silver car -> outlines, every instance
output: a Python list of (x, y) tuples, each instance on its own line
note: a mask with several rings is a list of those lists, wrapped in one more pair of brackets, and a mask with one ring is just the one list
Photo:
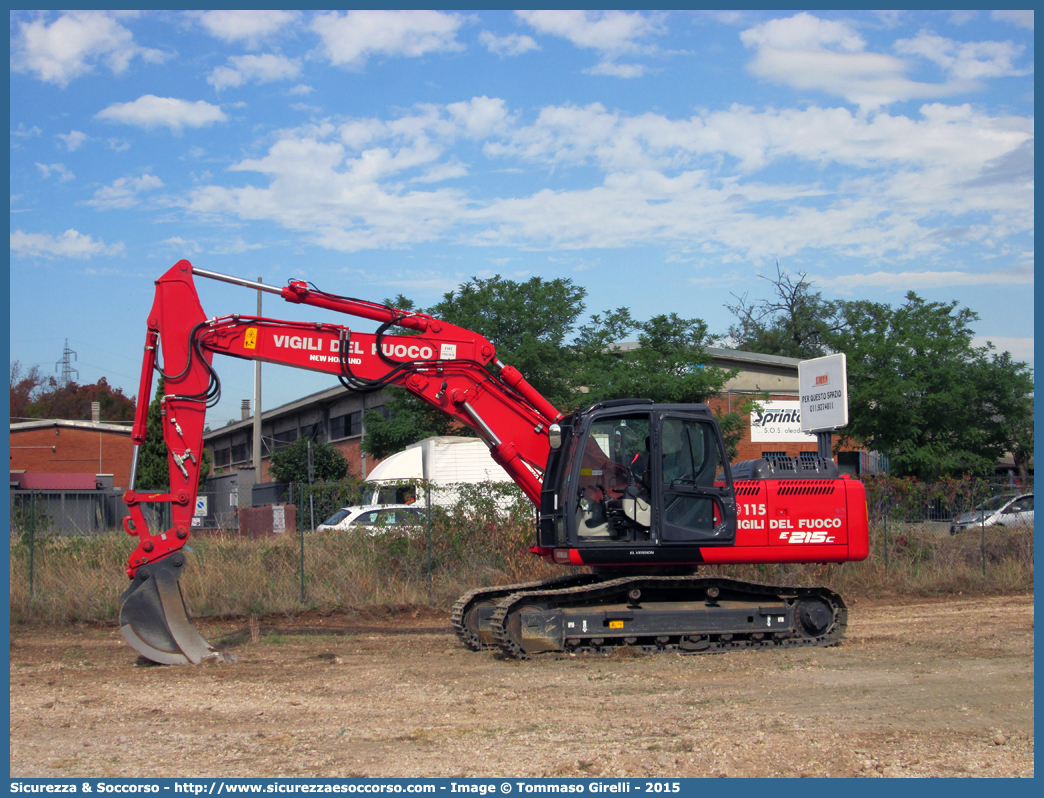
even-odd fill
[(996, 526), (1033, 527), (1034, 503), (1033, 494), (1010, 494), (992, 497), (976, 507), (973, 511), (959, 515), (953, 522), (950, 528), (950, 534), (954, 535), (965, 530), (984, 527)]

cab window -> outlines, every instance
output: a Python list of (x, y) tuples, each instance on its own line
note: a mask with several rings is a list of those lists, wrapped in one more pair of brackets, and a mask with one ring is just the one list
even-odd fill
[(667, 418), (663, 422), (662, 442), (662, 476), (664, 485), (670, 487), (683, 485), (701, 487), (713, 487), (719, 464), (716, 443), (711, 425), (687, 419)]
[(650, 484), (649, 473), (650, 418), (648, 414), (624, 414), (601, 417), (592, 423), (584, 444), (577, 481), (575, 516), (578, 535), (581, 540), (623, 541), (636, 539), (635, 534), (641, 531), (635, 524), (629, 523), (621, 507), (621, 501), (630, 482), (634, 484), (633, 492), (642, 492), (647, 498)]
[(664, 418), (661, 433), (660, 462), (662, 485), (661, 539), (667, 543), (729, 542), (734, 537), (735, 529), (733, 525), (718, 525), (724, 515), (720, 506), (720, 488), (714, 485), (719, 470), (724, 460), (712, 422), (682, 417)]

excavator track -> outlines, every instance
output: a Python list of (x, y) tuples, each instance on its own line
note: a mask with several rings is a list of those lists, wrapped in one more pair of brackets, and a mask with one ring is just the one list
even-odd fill
[(457, 636), (466, 647), (474, 651), (497, 648), (497, 644), (492, 640), (491, 632), (488, 628), (488, 618), (496, 601), (507, 596), (535, 591), (543, 591), (565, 589), (586, 585), (601, 581), (597, 575), (589, 573), (575, 574), (530, 582), (473, 589), (461, 596), (454, 605), (451, 615), (451, 622)]
[(737, 649), (836, 645), (847, 627), (847, 608), (839, 595), (824, 587), (772, 586), (724, 578), (685, 576), (635, 576), (558, 589), (518, 592), (498, 599), (490, 620), (494, 639), (503, 654), (520, 660), (542, 652), (607, 653), (626, 645), (645, 652), (714, 653)]

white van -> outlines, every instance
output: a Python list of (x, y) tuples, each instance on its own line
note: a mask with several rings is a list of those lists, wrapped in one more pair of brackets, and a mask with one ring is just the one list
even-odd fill
[(452, 507), (460, 499), (457, 485), (490, 482), (514, 484), (507, 472), (494, 462), (486, 444), (477, 438), (454, 436), (435, 436), (417, 442), (383, 460), (367, 475), (366, 481), (374, 486), (365, 499), (371, 504), (400, 504), (414, 499), (418, 507), (426, 506), (425, 491), (403, 486), (403, 482), (428, 479), (433, 487), (432, 501), (435, 506)]

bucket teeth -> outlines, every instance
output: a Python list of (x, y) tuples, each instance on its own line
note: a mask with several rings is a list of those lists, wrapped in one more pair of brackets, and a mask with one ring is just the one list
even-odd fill
[(178, 553), (139, 568), (130, 586), (120, 597), (120, 630), (128, 644), (147, 659), (160, 664), (199, 664), (206, 660), (223, 660), (222, 654), (214, 649), (199, 635), (189, 618), (179, 584), (179, 580), (184, 567), (184, 554)]

